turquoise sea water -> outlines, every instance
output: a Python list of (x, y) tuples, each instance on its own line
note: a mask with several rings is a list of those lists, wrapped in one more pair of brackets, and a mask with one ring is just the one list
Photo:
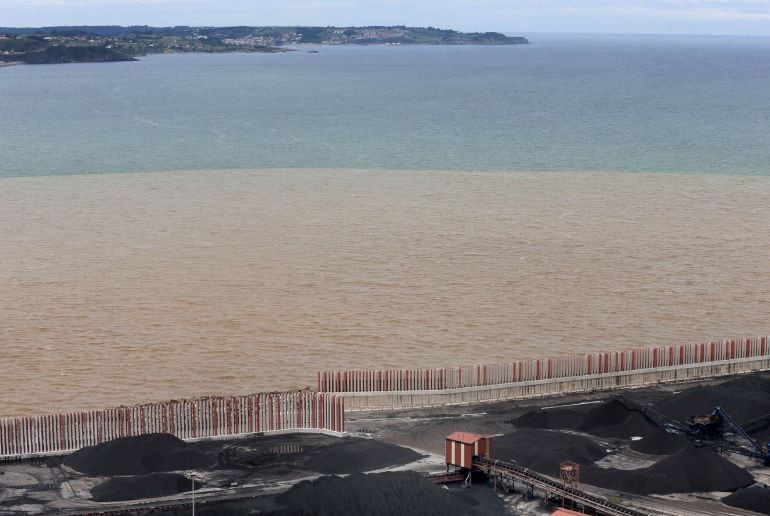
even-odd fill
[(129, 63), (21, 66), (0, 69), (0, 176), (19, 176), (169, 170), (276, 167), (473, 170), (563, 170), (650, 171), (770, 175), (770, 38), (530, 35), (531, 46), (477, 47), (317, 47), (319, 54), (306, 53), (307, 47), (285, 54), (174, 55), (151, 56)]

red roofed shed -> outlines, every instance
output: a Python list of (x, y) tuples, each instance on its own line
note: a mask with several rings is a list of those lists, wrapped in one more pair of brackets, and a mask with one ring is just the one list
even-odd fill
[(491, 438), (467, 432), (455, 432), (445, 438), (445, 452), (446, 464), (469, 469), (472, 467), (472, 457), (477, 456), (487, 458), (491, 458)]

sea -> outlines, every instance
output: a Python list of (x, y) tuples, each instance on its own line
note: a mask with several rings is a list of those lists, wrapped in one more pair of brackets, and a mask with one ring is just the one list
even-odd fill
[(525, 34), (532, 44), (508, 46), (298, 46), (283, 54), (153, 54), (135, 62), (4, 67), (0, 78), (0, 416), (39, 414), (210, 395), (228, 395), (314, 386), (318, 369), (395, 368), (496, 363), (525, 358), (703, 341), (711, 338), (770, 334), (770, 38), (686, 36)]

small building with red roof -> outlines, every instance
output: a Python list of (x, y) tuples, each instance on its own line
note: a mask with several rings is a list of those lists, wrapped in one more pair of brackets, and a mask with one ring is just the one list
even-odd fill
[(468, 432), (454, 432), (445, 438), (445, 456), (447, 466), (455, 466), (466, 469), (471, 469), (474, 456), (485, 458), (491, 458), (491, 438)]

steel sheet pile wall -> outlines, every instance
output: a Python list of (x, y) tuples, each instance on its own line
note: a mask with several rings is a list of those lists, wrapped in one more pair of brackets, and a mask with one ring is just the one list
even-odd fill
[(54, 454), (101, 443), (115, 438), (152, 433), (170, 433), (182, 439), (195, 439), (274, 431), (324, 430), (344, 433), (344, 398), (335, 395), (305, 391), (296, 392), (257, 394), (235, 397), (221, 397), (174, 401), (94, 411), (28, 417), (0, 418), (0, 454), (1, 458)]
[[(647, 385), (655, 383), (770, 369), (770, 353), (765, 336), (735, 339), (725, 339), (706, 343), (658, 347), (550, 358), (525, 360), (501, 364), (445, 368), (415, 369), (320, 371), (317, 378), (319, 391), (341, 393), (348, 395), (348, 409), (425, 405), (469, 402)], [(399, 394), (387, 398), (388, 393)], [(449, 397), (449, 392), (459, 394)], [(420, 393), (418, 398), (412, 393)]]

